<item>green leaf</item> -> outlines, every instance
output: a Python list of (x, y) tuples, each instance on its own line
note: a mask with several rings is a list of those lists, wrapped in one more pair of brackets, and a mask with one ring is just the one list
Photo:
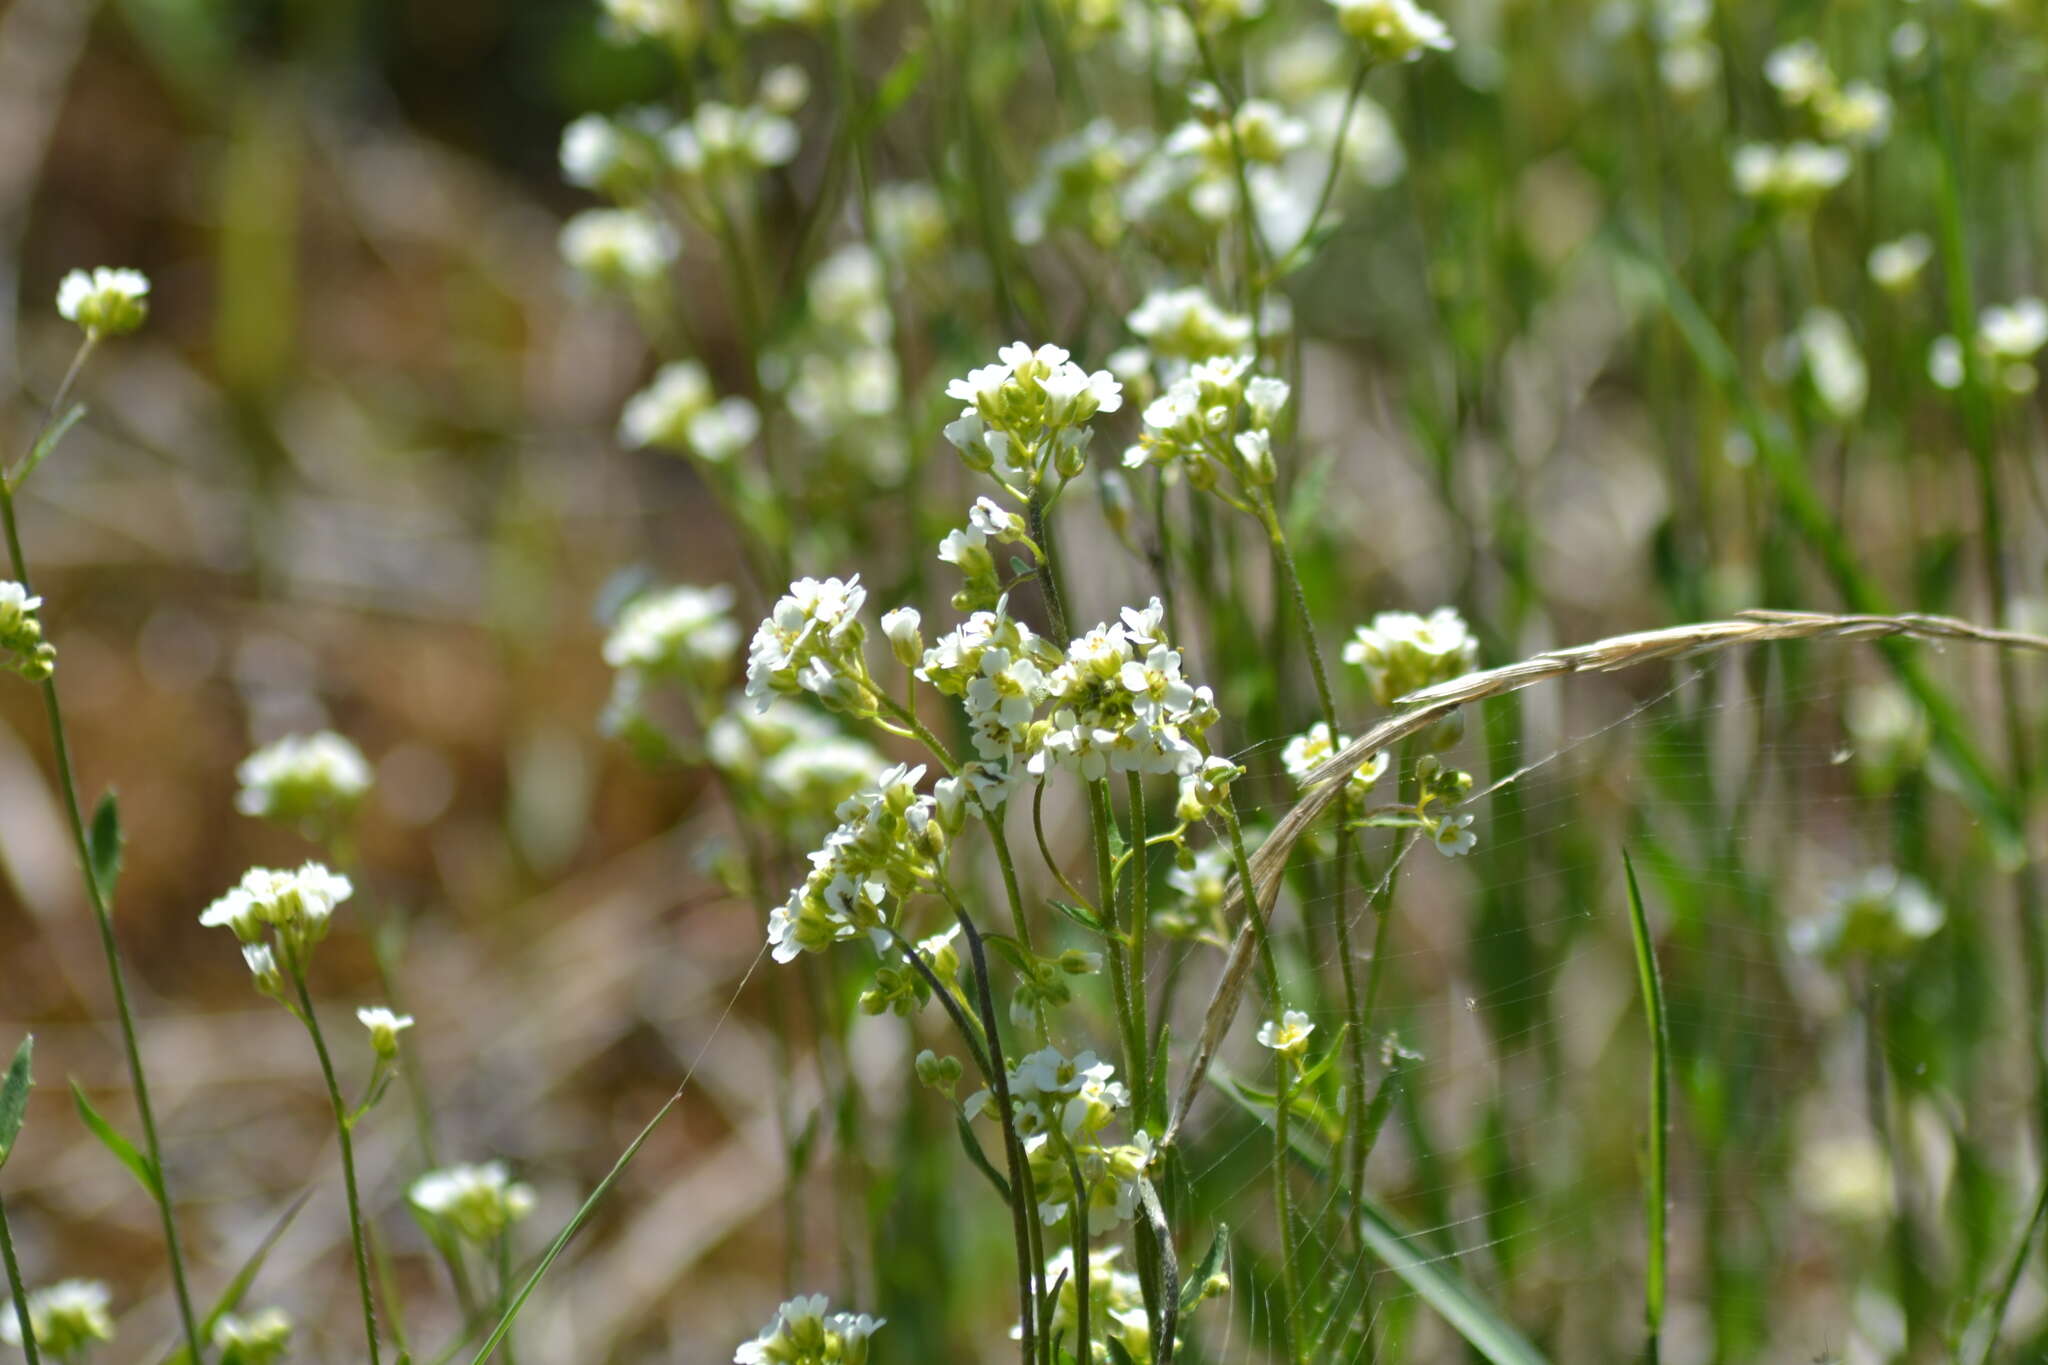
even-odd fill
[(1112, 1365), (1137, 1365), (1118, 1337), (1111, 1335), (1105, 1337), (1103, 1342)]
[(33, 1085), (31, 1070), (33, 1038), (30, 1034), (20, 1044), (4, 1079), (0, 1081), (0, 1167), (4, 1165), (25, 1122), (27, 1100)]
[(9, 490), (18, 490), (33, 471), (51, 453), (85, 413), (85, 405), (76, 403), (45, 429), (18, 470), (6, 478)]
[(1191, 1312), (1201, 1301), (1204, 1287), (1220, 1268), (1228, 1245), (1229, 1229), (1226, 1224), (1219, 1223), (1208, 1249), (1193, 1272), (1184, 1283), (1180, 1291), (1180, 1308), (1183, 1313)]
[(1033, 955), (1012, 937), (997, 933), (983, 933), (984, 945), (994, 949), (1019, 972), (1027, 977), (1035, 975), (1036, 963)]
[(1058, 899), (1049, 899), (1049, 904), (1073, 922), (1095, 933), (1106, 937), (1111, 935), (1111, 931), (1094, 911), (1083, 906)]
[(872, 101), (861, 118), (863, 133), (871, 130), (895, 113), (922, 84), (928, 65), (928, 51), (925, 45), (919, 44), (908, 51), (883, 78)]
[(161, 1198), (160, 1183), (152, 1163), (131, 1142), (121, 1135), (94, 1108), (77, 1082), (72, 1080), (70, 1087), (75, 1107), (84, 1123), (106, 1149), (118, 1159), (138, 1180), (152, 1197)]
[(95, 809), (88, 833), (89, 870), (103, 905), (112, 902), (121, 871), (125, 838), (121, 825), (115, 793), (111, 789), (102, 796)]

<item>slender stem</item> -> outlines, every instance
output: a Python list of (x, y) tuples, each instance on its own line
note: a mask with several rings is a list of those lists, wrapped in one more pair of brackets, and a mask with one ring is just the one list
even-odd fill
[[(509, 1227), (500, 1232), (496, 1240), (495, 1255), (498, 1295), (497, 1309), (501, 1321), (505, 1320), (513, 1287), (510, 1244), (511, 1236)], [(500, 1355), (507, 1365), (516, 1365), (513, 1346), (514, 1338), (512, 1331), (508, 1330), (501, 1344)]]
[(1052, 496), (1041, 486), (1033, 488), (1027, 508), (1029, 532), (1044, 558), (1041, 578), (1050, 628), (1057, 643), (1070, 639), (1070, 622), (1056, 545), (1049, 517)]
[[(1276, 1106), (1274, 1165), (1274, 1194), (1281, 1235), (1282, 1304), (1279, 1315), (1283, 1356), (1290, 1361), (1299, 1361), (1294, 1330), (1300, 1301), (1297, 1287), (1287, 1171), (1291, 1160), (1287, 1132), (1285, 1084), (1286, 1074), (1282, 1071), (1282, 1093)], [(1246, 911), (1252, 924), (1264, 972), (1269, 1005), (1277, 1018), (1280, 1012), (1282, 992), (1278, 968), (1264, 915), (1254, 890), (1256, 885), (1233, 800), (1227, 797), (1219, 813), (1229, 837), (1237, 877), (1244, 892)]]
[(2001, 1286), (1990, 1311), (1982, 1350), (1978, 1358), (1978, 1365), (1990, 1365), (2003, 1323), (2022, 1277), (2036, 1238), (2048, 1214), (2048, 1178), (2044, 1178), (2031, 1214), (2015, 1246), (2012, 1258), (2001, 1280)]
[(328, 1048), (315, 1011), (303, 968), (296, 953), (289, 953), (289, 966), (297, 998), (299, 1016), (313, 1042), (334, 1116), (339, 1145), (351, 1239), (361, 1301), (370, 1365), (379, 1364), (380, 1351), (372, 1286), (356, 1176), (351, 1128)]
[(1106, 779), (1087, 783), (1092, 839), (1096, 863), (1099, 912), (1110, 921), (1113, 932), (1106, 939), (1113, 999), (1118, 1021), (1126, 1076), (1141, 1094), (1146, 1071), (1143, 1034), (1132, 1011), (1131, 962), (1123, 934), (1126, 928), (1118, 922), (1110, 837), (1111, 815), (1109, 789)]
[[(157, 1205), (181, 1328), (192, 1360), (202, 1365), (206, 1359), (192, 1306), (160, 1138), (149, 1093), (107, 894), (92, 872), (92, 860), (54, 672), (40, 682), (67, 823), (105, 958), (126, 1060), (147, 1152), (155, 1177), (151, 1193)], [(34, 592), (19, 532), (13, 489), (0, 479), (0, 528), (4, 533), (14, 576), (26, 592)], [(98, 339), (87, 335), (49, 407), (53, 415), (59, 410)]]
[(1074, 1190), (1074, 1197), (1070, 1210), (1070, 1228), (1073, 1253), (1073, 1273), (1076, 1295), (1078, 1340), (1074, 1358), (1078, 1362), (1092, 1362), (1090, 1313), (1091, 1303), (1091, 1265), (1089, 1256), (1088, 1193), (1078, 1161), (1069, 1143), (1064, 1152)]
[(1345, 100), (1331, 152), (1330, 161), (1314, 207), (1306, 225), (1298, 240), (1282, 259), (1282, 271), (1311, 244), (1330, 201), (1341, 170), (1343, 156), (1351, 123), (1371, 69), (1371, 61), (1362, 55)]
[(1146, 1052), (1148, 1029), (1146, 941), (1149, 917), (1149, 868), (1146, 855), (1149, 836), (1146, 804), (1141, 775), (1134, 772), (1127, 774), (1127, 796), (1131, 829), (1130, 867), (1127, 874), (1131, 884), (1129, 932), (1130, 943), (1132, 1015), (1139, 1030), (1141, 1057), (1148, 1071), (1130, 1079), (1138, 1102), (1138, 1125), (1146, 1124), (1153, 1062)]
[(12, 1306), (21, 1335), (21, 1345), (28, 1365), (40, 1365), (39, 1347), (32, 1327), (28, 1303), (28, 1292), (21, 1275), (5, 1211), (4, 1201), (0, 1201), (0, 1262), (4, 1262), (6, 1278), (12, 1299)]

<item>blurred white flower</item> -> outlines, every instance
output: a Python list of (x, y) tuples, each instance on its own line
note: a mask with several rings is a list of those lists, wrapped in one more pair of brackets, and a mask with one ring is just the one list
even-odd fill
[(58, 313), (93, 337), (117, 336), (137, 330), (147, 318), (150, 282), (139, 270), (99, 267), (89, 272), (74, 269), (62, 279), (56, 298)]
[(407, 1197), (417, 1209), (473, 1243), (487, 1246), (532, 1212), (535, 1201), (531, 1187), (513, 1180), (503, 1161), (457, 1165), (427, 1173), (413, 1182)]

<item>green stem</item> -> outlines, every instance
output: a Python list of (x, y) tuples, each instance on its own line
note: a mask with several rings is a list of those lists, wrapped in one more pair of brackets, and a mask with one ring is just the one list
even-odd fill
[(1111, 847), (1111, 804), (1107, 780), (1098, 780), (1087, 783), (1092, 842), (1096, 863), (1099, 912), (1111, 922), (1112, 933), (1106, 939), (1112, 990), (1123, 1054), (1125, 1074), (1136, 1093), (1141, 1093), (1146, 1072), (1142, 1028), (1133, 1014), (1132, 965), (1124, 936), (1125, 927), (1118, 922)]
[[(189, 1291), (161, 1144), (140, 1051), (106, 890), (93, 874), (91, 856), (64, 719), (53, 673), (40, 682), (67, 823), (106, 961), (125, 1056), (147, 1153), (155, 1178), (151, 1192), (158, 1209), (181, 1327), (192, 1361), (202, 1365), (205, 1359)], [(34, 593), (18, 527), (13, 488), (0, 479), (0, 528), (4, 534), (15, 578), (27, 593)], [(60, 409), (97, 340), (88, 334), (50, 406), (52, 415)], [(43, 438), (40, 430), (30, 449)]]
[[(1275, 1110), (1274, 1195), (1281, 1239), (1282, 1305), (1278, 1315), (1283, 1355), (1289, 1361), (1299, 1361), (1294, 1332), (1300, 1304), (1296, 1276), (1290, 1201), (1287, 1174), (1291, 1158), (1286, 1115), (1286, 1095), (1281, 1093)], [(1277, 963), (1256, 886), (1233, 801), (1227, 796), (1219, 814), (1225, 825), (1248, 916), (1252, 923), (1266, 982), (1269, 1007), (1276, 1018), (1281, 1014), (1282, 991)], [(1282, 1088), (1284, 1092), (1286, 1072), (1282, 1071)]]
[(289, 966), (297, 998), (299, 1016), (313, 1042), (332, 1109), (338, 1137), (347, 1208), (370, 1365), (379, 1365), (380, 1351), (364, 1227), (359, 1200), (351, 1127), (324, 1035), (317, 1018), (301, 961), (295, 952), (288, 954)]
[[(1142, 779), (1136, 772), (1127, 774), (1127, 792), (1131, 837), (1129, 880), (1131, 884), (1129, 931), (1130, 939), (1132, 1013), (1139, 1031), (1141, 1054), (1148, 1071), (1130, 1078), (1137, 1099), (1137, 1124), (1142, 1127), (1148, 1119), (1148, 1096), (1152, 1094), (1151, 1076), (1152, 1060), (1148, 1054), (1147, 956), (1146, 951), (1149, 910), (1148, 819)], [(1163, 1110), (1163, 1086), (1157, 1100)], [(1158, 1121), (1164, 1122), (1163, 1111)]]
[(3, 1201), (0, 1201), (0, 1262), (4, 1262), (6, 1278), (12, 1299), (12, 1308), (21, 1333), (21, 1342), (27, 1365), (40, 1365), (39, 1349), (32, 1327), (28, 1304), (28, 1292), (21, 1275)]
[(1289, 267), (1300, 254), (1311, 245), (1334, 191), (1339, 175), (1350, 126), (1371, 68), (1371, 61), (1362, 55), (1346, 97), (1333, 145), (1329, 164), (1314, 207), (1302, 234), (1282, 259), (1282, 271)]

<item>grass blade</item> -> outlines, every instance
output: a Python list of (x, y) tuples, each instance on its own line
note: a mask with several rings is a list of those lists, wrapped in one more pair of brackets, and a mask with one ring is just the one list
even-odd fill
[(611, 1168), (560, 1232), (515, 1294), (495, 1328), (472, 1359), (472, 1365), (484, 1365), (509, 1333), (524, 1304), (573, 1237), (586, 1221), (653, 1132), (681, 1100), (684, 1091), (679, 1087), (628, 1145)]
[(1669, 1035), (1661, 979), (1632, 862), (1623, 851), (1632, 937), (1652, 1050), (1648, 1168), (1646, 1174), (1646, 1211), (1649, 1243), (1645, 1286), (1646, 1360), (1657, 1365), (1666, 1287), (1666, 1223), (1668, 1166), (1669, 1092)]

